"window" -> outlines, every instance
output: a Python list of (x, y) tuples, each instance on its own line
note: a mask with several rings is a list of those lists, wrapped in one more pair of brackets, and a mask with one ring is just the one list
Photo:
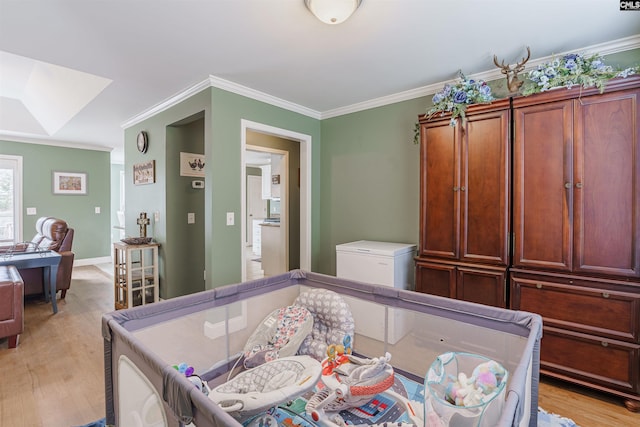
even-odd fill
[(22, 219), (21, 215), (22, 209), (22, 156), (16, 156), (0, 155), (0, 245), (10, 245), (14, 243), (22, 241)]

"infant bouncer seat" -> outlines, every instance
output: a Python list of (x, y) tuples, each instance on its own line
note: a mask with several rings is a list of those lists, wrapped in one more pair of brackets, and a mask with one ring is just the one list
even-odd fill
[(321, 376), (321, 363), (309, 356), (291, 356), (274, 360), (240, 373), (231, 380), (211, 390), (208, 397), (220, 406), (226, 412), (238, 419), (244, 419), (264, 411), (280, 403), (285, 402), (312, 389)]

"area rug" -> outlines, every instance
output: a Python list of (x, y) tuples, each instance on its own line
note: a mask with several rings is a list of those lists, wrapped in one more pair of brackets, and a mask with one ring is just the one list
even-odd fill
[[(556, 414), (550, 413), (539, 407), (538, 416), (538, 427), (579, 427), (573, 420), (560, 416)], [(106, 422), (104, 418), (102, 419), (79, 427), (106, 427)]]
[(106, 427), (106, 418), (103, 418), (101, 419), (91, 423), (76, 427)]
[(539, 407), (538, 410), (538, 427), (579, 427), (574, 421), (568, 418), (563, 417), (556, 414), (550, 413)]

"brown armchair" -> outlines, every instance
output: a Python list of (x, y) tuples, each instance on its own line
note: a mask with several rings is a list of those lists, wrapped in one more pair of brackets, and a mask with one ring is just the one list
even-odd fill
[[(53, 250), (59, 253), (62, 257), (59, 265), (56, 285), (57, 291), (61, 291), (61, 299), (65, 299), (66, 291), (70, 288), (74, 256), (72, 250), (72, 246), (74, 234), (74, 229), (68, 227), (68, 224), (63, 220), (51, 217), (40, 217), (36, 223), (36, 234), (30, 242), (36, 244), (40, 248)], [(24, 283), (24, 295), (44, 294), (44, 285), (43, 268), (32, 268), (30, 269), (20, 269), (19, 271)]]

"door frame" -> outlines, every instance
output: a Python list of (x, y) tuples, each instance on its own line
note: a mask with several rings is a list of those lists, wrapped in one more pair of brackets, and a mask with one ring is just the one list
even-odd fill
[(246, 241), (246, 204), (245, 151), (247, 147), (246, 137), (248, 130), (280, 137), (299, 142), (300, 146), (300, 268), (307, 271), (311, 271), (311, 167), (311, 150), (312, 136), (244, 119), (241, 119), (241, 141), (240, 152), (241, 188), (241, 267), (242, 281), (246, 281), (246, 258), (244, 241)]

